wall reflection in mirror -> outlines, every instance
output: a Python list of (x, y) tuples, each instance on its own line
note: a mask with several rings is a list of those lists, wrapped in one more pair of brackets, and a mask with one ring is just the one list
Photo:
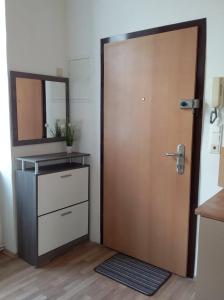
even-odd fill
[[(68, 78), (60, 78), (49, 76), (29, 74), (25, 77), (26, 73), (11, 72), (11, 84), (13, 124), (13, 137), (14, 145), (25, 144), (38, 143), (54, 141), (58, 139), (63, 139), (65, 125), (68, 120)], [(29, 76), (33, 78), (28, 78)]]
[(45, 96), (46, 106), (46, 121), (45, 125), (46, 131), (46, 136), (49, 137), (60, 137), (64, 135), (63, 129), (65, 128), (66, 118), (66, 100), (65, 83), (48, 81), (45, 81), (45, 92), (46, 98)]

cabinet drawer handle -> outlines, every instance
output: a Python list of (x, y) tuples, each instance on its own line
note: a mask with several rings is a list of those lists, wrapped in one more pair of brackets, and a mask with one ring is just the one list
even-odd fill
[(69, 212), (65, 212), (61, 214), (61, 216), (65, 216), (73, 213), (71, 212), (73, 211), (67, 211)]
[(59, 176), (62, 178), (67, 178), (73, 176), (70, 174), (65, 175)]

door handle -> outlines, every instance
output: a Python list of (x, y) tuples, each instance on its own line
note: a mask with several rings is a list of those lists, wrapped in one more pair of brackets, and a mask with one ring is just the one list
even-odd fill
[(168, 152), (163, 155), (165, 156), (175, 156), (175, 157), (179, 155), (178, 153), (174, 153), (170, 152), (172, 153)]
[(177, 173), (181, 175), (184, 174), (185, 162), (185, 146), (183, 144), (179, 144), (178, 146), (177, 144), (177, 152), (168, 152), (163, 155), (163, 156), (168, 157), (176, 157), (176, 169)]
[(61, 216), (65, 216), (73, 213), (71, 212), (73, 211), (67, 211), (69, 212), (65, 212), (61, 214)]
[(60, 176), (62, 179), (65, 178), (71, 177), (73, 175), (69, 174), (64, 175)]

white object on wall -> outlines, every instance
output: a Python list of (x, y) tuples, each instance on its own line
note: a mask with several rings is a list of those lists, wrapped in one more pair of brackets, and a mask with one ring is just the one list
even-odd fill
[(89, 57), (78, 57), (80, 58), (70, 59), (69, 62), (69, 67), (70, 87), (70, 99), (73, 101), (88, 101), (90, 96), (90, 66)]
[(211, 154), (220, 154), (222, 143), (222, 136), (224, 120), (224, 78), (222, 77), (214, 77), (213, 79), (212, 90), (212, 94), (211, 101), (208, 105), (213, 109), (210, 114), (210, 135), (209, 150)]
[(224, 78), (222, 77), (214, 77), (213, 79), (213, 83), (212, 96), (211, 107), (216, 108), (218, 108), (223, 107), (224, 103)]
[(224, 123), (223, 113), (224, 99), (224, 78), (222, 77), (214, 77), (213, 80), (212, 92), (212, 96), (210, 105), (213, 109), (210, 114), (210, 123), (213, 125), (217, 118), (218, 120), (217, 124), (221, 127)]
[(222, 139), (222, 126), (220, 126), (219, 127), (218, 122), (216, 122), (210, 126), (210, 138), (209, 149), (211, 154), (220, 154)]

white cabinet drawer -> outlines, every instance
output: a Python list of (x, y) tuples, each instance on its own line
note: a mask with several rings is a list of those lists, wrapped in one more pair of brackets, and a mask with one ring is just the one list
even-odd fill
[(44, 175), (38, 176), (38, 216), (61, 209), (68, 206), (81, 202), (88, 200), (88, 167), (76, 169), (55, 173)]
[(39, 256), (59, 247), (65, 244), (88, 234), (88, 201), (68, 208), (42, 216), (38, 218), (38, 254)]

